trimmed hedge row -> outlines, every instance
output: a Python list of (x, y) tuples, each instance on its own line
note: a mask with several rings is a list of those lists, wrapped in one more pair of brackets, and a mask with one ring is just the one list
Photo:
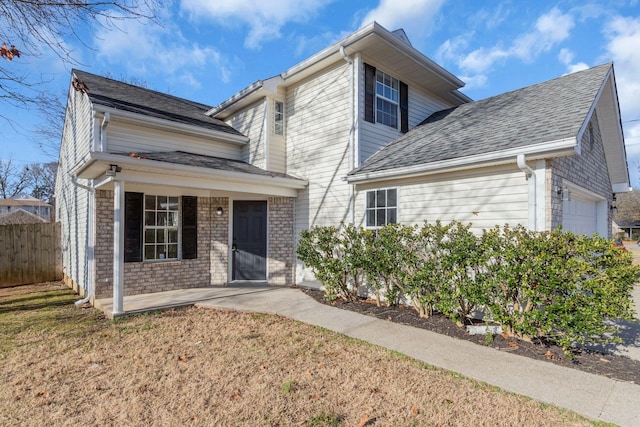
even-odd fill
[(462, 325), (483, 311), (485, 320), (500, 324), (505, 332), (521, 339), (547, 339), (559, 344), (566, 352), (573, 344), (620, 342), (619, 331), (608, 319), (634, 319), (632, 288), (640, 273), (640, 268), (632, 265), (631, 254), (600, 237), (588, 237), (558, 230), (550, 232), (533, 232), (521, 226), (511, 227), (507, 225), (483, 231), (482, 235), (476, 236), (470, 230), (471, 225), (454, 222), (445, 225), (437, 221), (434, 225), (426, 222), (422, 227), (393, 224), (373, 231), (348, 224), (341, 227), (316, 227), (302, 232), (297, 251), (299, 258), (315, 271), (316, 277), (323, 285), (328, 299), (340, 297), (352, 300), (359, 294), (374, 294), (379, 304), (395, 305), (402, 301), (409, 302), (423, 318), (439, 312)]

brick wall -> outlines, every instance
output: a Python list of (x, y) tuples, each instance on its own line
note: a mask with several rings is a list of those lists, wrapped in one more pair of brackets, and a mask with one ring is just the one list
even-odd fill
[[(209, 257), (210, 257), (211, 278), (213, 285), (224, 285), (228, 282), (229, 236), (229, 197), (214, 197), (210, 199), (211, 203), (211, 233)], [(223, 214), (219, 216), (215, 213), (218, 207), (223, 208)]]
[(293, 246), (294, 238), (294, 225), (293, 221), (294, 215), (294, 199), (286, 197), (273, 197), (268, 199), (269, 212), (268, 216), (269, 228), (268, 269), (269, 273), (268, 282), (272, 285), (283, 285), (290, 286), (294, 284), (294, 272), (295, 258)]
[[(549, 205), (547, 225), (553, 230), (562, 224), (563, 209), (562, 196), (553, 190), (562, 188), (565, 180), (587, 189), (605, 198), (610, 203), (612, 199), (611, 185), (608, 173), (604, 149), (597, 117), (594, 111), (591, 121), (593, 133), (593, 142), (590, 141), (590, 133), (588, 129), (584, 132), (581, 142), (581, 154), (569, 157), (555, 159), (549, 162), (547, 172), (547, 193), (551, 198)], [(611, 231), (611, 217), (610, 212), (607, 222), (609, 226), (609, 235)]]
[[(212, 281), (210, 274), (210, 249), (213, 223), (210, 219), (212, 206), (210, 199), (198, 197), (198, 258), (193, 260), (124, 263), (124, 296), (130, 295), (206, 286), (217, 283)], [(96, 264), (96, 298), (111, 297), (113, 290), (113, 191), (99, 190), (96, 193), (96, 206), (97, 210), (96, 227), (96, 246), (95, 250)]]

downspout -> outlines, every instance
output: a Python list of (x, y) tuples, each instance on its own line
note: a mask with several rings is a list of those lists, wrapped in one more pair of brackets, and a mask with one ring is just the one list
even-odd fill
[(94, 274), (94, 248), (95, 244), (94, 227), (94, 208), (95, 188), (93, 185), (93, 181), (91, 179), (89, 186), (81, 184), (77, 181), (77, 177), (71, 176), (72, 183), (77, 187), (84, 189), (89, 192), (90, 196), (88, 201), (87, 214), (88, 212), (87, 223), (87, 260), (85, 266), (87, 270), (87, 287), (85, 297), (75, 302), (77, 306), (90, 302), (95, 293)]
[[(350, 106), (350, 116), (351, 114), (350, 123), (349, 137), (350, 153), (350, 165), (349, 169), (352, 170), (356, 168), (356, 151), (354, 134), (355, 130), (355, 115), (354, 108), (355, 110), (354, 91), (354, 73), (353, 60), (346, 54), (344, 46), (341, 44), (339, 51), (343, 58), (351, 67), (351, 71), (349, 76)], [(355, 192), (353, 184), (350, 184), (351, 216), (351, 221), (355, 226)]]
[(110, 119), (110, 113), (105, 111), (104, 116), (101, 124), (100, 145), (100, 150), (101, 152), (105, 152), (106, 148), (106, 128), (109, 123)]
[(526, 162), (525, 154), (517, 154), (517, 166), (525, 173), (528, 184), (528, 205), (529, 225), (529, 229), (535, 231), (537, 230), (537, 206), (536, 183), (536, 179), (535, 170), (530, 167)]

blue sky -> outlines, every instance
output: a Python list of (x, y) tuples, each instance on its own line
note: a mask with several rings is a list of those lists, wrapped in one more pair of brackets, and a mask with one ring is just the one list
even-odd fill
[[(610, 61), (614, 63), (632, 185), (640, 188), (640, 7), (639, 0), (616, 1), (566, 1), (394, 0), (332, 0), (230, 0), (184, 0), (166, 3), (165, 8), (157, 11), (161, 25), (138, 21), (122, 21), (92, 28), (78, 26), (76, 30), (83, 40), (71, 39), (64, 41), (74, 52), (75, 65), (64, 64), (53, 54), (43, 49), (40, 57), (24, 56), (4, 65), (33, 78), (43, 77), (52, 91), (62, 93), (68, 85), (70, 69), (76, 67), (93, 73), (145, 82), (148, 88), (211, 105), (216, 105), (253, 82), (276, 75), (373, 20), (392, 30), (403, 28), (414, 46), (467, 83), (462, 92), (477, 100)], [(0, 102), (0, 115), (12, 118), (14, 125), (0, 125), (0, 158), (12, 158), (16, 164), (56, 160), (43, 152), (32, 132), (42, 118), (34, 111), (23, 111)]]

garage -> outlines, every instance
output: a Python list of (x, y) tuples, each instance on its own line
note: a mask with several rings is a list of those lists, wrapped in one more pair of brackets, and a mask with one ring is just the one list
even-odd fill
[(606, 226), (607, 217), (606, 204), (606, 200), (602, 199), (598, 200), (595, 196), (590, 195), (575, 189), (571, 189), (568, 199), (563, 200), (563, 215), (562, 220), (563, 230), (572, 232), (578, 234), (592, 235), (596, 233), (602, 236), (608, 236), (608, 229)]

